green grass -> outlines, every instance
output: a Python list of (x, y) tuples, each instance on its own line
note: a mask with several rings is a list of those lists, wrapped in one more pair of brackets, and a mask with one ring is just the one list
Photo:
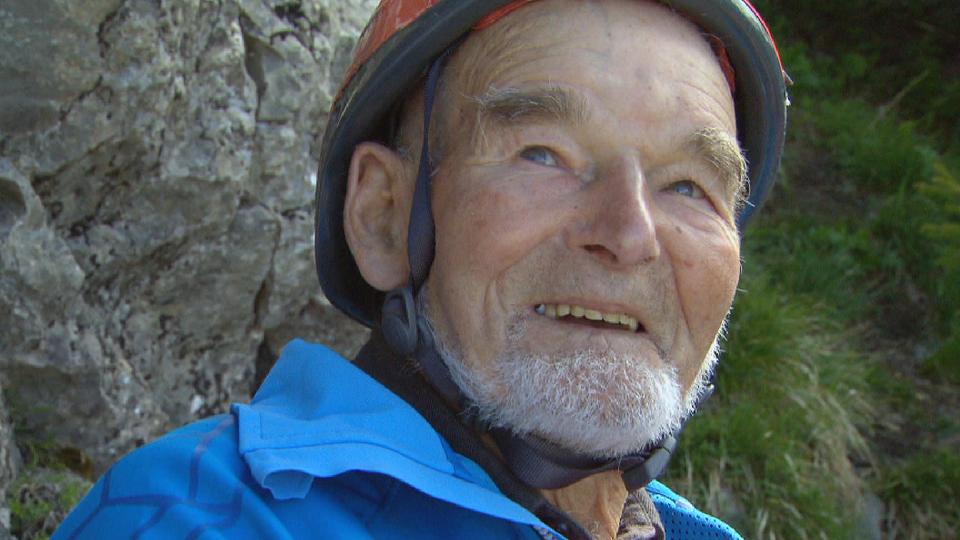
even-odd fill
[(91, 486), (90, 482), (66, 470), (57, 470), (41, 468), (28, 468), (21, 472), (16, 481), (8, 488), (7, 499), (11, 513), (11, 532), (24, 540), (47, 540), (58, 525), (87, 492)]
[(24, 466), (6, 491), (6, 500), (9, 505), (11, 514), (11, 533), (22, 540), (44, 540), (50, 537), (60, 523), (91, 487), (92, 465), (88, 457), (76, 448), (58, 446), (48, 439), (31, 437), (29, 432), (17, 431), (17, 439)]
[(860, 188), (875, 193), (897, 193), (931, 177), (936, 156), (934, 150), (923, 144), (917, 144), (920, 136), (912, 122), (900, 121), (889, 115), (882, 115), (878, 109), (859, 99), (844, 99), (836, 101), (822, 101), (818, 103), (815, 118), (818, 130), (824, 136), (821, 140), (823, 151), (830, 153), (832, 158), (840, 167), (841, 174), (854, 179)]
[[(960, 454), (955, 450), (941, 448), (922, 455), (915, 455), (883, 470), (883, 474), (877, 483), (879, 487), (879, 494), (890, 503), (889, 513), (893, 519), (893, 533), (899, 538), (953, 538), (960, 526), (960, 507), (956, 504), (960, 499)], [(900, 516), (909, 516), (909, 523), (895, 518)]]
[(847, 321), (866, 316), (887, 285), (885, 281), (891, 270), (896, 272), (903, 264), (874, 239), (868, 231), (844, 222), (827, 223), (813, 215), (793, 214), (748, 232), (744, 244), (754, 255), (746, 264), (755, 265), (782, 290), (821, 305), (819, 309)]
[[(960, 341), (960, 177), (955, 171), (960, 168), (952, 164), (948, 157), (935, 163), (933, 177), (918, 186), (919, 194), (929, 200), (932, 211), (920, 226), (920, 230), (928, 244), (935, 246), (932, 261), (937, 271), (938, 278), (933, 283), (931, 289), (937, 300), (936, 307), (943, 323), (952, 325), (951, 338), (955, 343)], [(954, 156), (953, 163), (960, 162), (960, 157)]]
[[(856, 510), (863, 486), (848, 458), (852, 453), (867, 461), (869, 454), (862, 432), (872, 411), (865, 395), (864, 365), (840, 328), (821, 315), (820, 306), (793, 299), (766, 278), (750, 272), (744, 278), (729, 331), (729, 348), (718, 372), (718, 396), (686, 429), (678, 456), (666, 481), (693, 499), (697, 505), (728, 520), (748, 538), (855, 538), (859, 520)], [(851, 511), (836, 512), (841, 507)]]
[(935, 380), (942, 380), (954, 385), (960, 385), (960, 331), (955, 330), (949, 340), (942, 344), (938, 350), (924, 361), (920, 368), (920, 373), (928, 378)]

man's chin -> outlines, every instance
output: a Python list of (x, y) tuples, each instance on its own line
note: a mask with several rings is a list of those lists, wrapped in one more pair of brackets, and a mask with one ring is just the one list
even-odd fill
[(418, 306), (439, 353), (455, 382), (474, 407), (480, 419), (494, 426), (508, 429), (521, 436), (535, 435), (569, 450), (599, 458), (615, 458), (635, 453), (679, 431), (683, 421), (693, 412), (694, 394), (699, 394), (716, 361), (718, 349), (716, 340), (691, 391), (684, 393), (672, 362), (659, 350), (657, 361), (648, 362), (629, 354), (586, 348), (549, 355), (530, 351), (523, 345), (529, 342), (524, 321), (519, 319), (509, 326), (507, 347), (500, 355), (473, 369), (464, 364), (459, 343), (451, 343), (438, 334), (427, 312), (425, 287), (418, 296)]
[(458, 383), (475, 403), (482, 417), (496, 426), (508, 428), (521, 435), (533, 434), (568, 449), (597, 458), (616, 458), (636, 453), (679, 432), (684, 422), (695, 412), (719, 358), (721, 341), (725, 328), (725, 323), (718, 332), (690, 388), (683, 388), (674, 362), (659, 350), (655, 359), (591, 348), (549, 355), (528, 352), (522, 345), (524, 336), (522, 327), (515, 328), (507, 351), (491, 363), (490, 374), (464, 373), (461, 365)]
[(596, 457), (617, 457), (634, 453), (678, 430), (686, 410), (676, 372), (669, 366), (654, 369), (631, 358), (585, 350), (559, 357), (519, 353), (502, 355), (487, 373), (479, 374), (466, 370), (456, 359), (448, 359), (455, 380), (475, 406), (481, 418), (495, 426), (507, 428), (520, 435), (533, 434), (570, 450)]

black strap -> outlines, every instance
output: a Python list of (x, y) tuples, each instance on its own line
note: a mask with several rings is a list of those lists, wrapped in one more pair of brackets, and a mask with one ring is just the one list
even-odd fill
[[(410, 279), (406, 285), (390, 291), (385, 295), (381, 312), (381, 327), (388, 343), (400, 354), (408, 356), (415, 352), (422, 338), (417, 325), (414, 299), (427, 277), (434, 258), (435, 242), (435, 232), (430, 193), (430, 182), (433, 166), (429, 148), (429, 130), (434, 102), (436, 96), (443, 67), (446, 60), (465, 38), (461, 38), (440, 55), (430, 66), (425, 83), (424, 95), (423, 128), (421, 152), (408, 226), (407, 243), (408, 262), (410, 267)], [(433, 366), (433, 371), (438, 371), (440, 367)]]
[(432, 332), (428, 331), (426, 327), (426, 322), (422, 317), (418, 317), (418, 322), (420, 338), (419, 345), (414, 355), (417, 363), (421, 368), (426, 378), (437, 392), (439, 392), (450, 405), (455, 406), (460, 410), (467, 410), (466, 404), (460, 389), (453, 380), (446, 364), (437, 351), (433, 338)]
[(436, 59), (431, 65), (426, 78), (424, 93), (422, 139), (420, 158), (408, 229), (407, 245), (411, 276), (411, 286), (415, 295), (426, 279), (434, 258), (435, 240), (435, 230), (430, 193), (430, 181), (433, 165), (429, 149), (429, 136), (432, 112), (443, 66), (458, 44), (454, 44)]
[[(611, 460), (599, 460), (577, 454), (534, 436), (518, 437), (506, 429), (492, 428), (490, 432), (496, 441), (510, 470), (521, 480), (534, 487), (552, 489), (563, 487), (598, 473), (613, 470), (620, 470), (626, 487), (631, 492), (643, 487), (661, 475), (665, 470), (676, 448), (678, 432), (637, 453)], [(711, 379), (698, 398), (694, 410), (698, 409), (713, 394), (715, 387)]]
[(516, 476), (529, 485), (546, 489), (557, 489), (602, 472), (620, 469), (627, 490), (632, 492), (645, 486), (660, 475), (666, 468), (677, 442), (673, 436), (667, 437), (658, 444), (642, 452), (616, 459), (599, 460), (576, 454), (533, 436), (518, 437), (504, 429), (492, 429), (492, 433), (510, 469)]

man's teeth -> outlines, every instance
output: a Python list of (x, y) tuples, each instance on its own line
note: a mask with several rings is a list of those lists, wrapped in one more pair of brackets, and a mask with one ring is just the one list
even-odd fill
[(570, 316), (577, 318), (583, 318), (593, 321), (603, 321), (612, 324), (618, 324), (631, 331), (637, 331), (639, 324), (637, 319), (622, 313), (608, 313), (582, 307), (577, 305), (559, 304), (540, 304), (536, 306), (536, 313), (555, 319), (559, 317)]

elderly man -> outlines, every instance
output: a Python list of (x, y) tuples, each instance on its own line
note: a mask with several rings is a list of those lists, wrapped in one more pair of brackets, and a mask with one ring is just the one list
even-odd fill
[(57, 534), (57, 538), (665, 538), (738, 538), (734, 531), (652, 480), (665, 465), (681, 426), (708, 393), (721, 331), (739, 279), (739, 226), (763, 199), (779, 160), (785, 116), (784, 78), (771, 37), (745, 0), (685, 0), (662, 4), (637, 0), (438, 1), (385, 0), (369, 25), (333, 110), (325, 142), (317, 201), (317, 261), (322, 286), (333, 303), (374, 331), (353, 365), (320, 346), (290, 343), (250, 405), (235, 405), (231, 414), (190, 425), (125, 458), (101, 479)]

